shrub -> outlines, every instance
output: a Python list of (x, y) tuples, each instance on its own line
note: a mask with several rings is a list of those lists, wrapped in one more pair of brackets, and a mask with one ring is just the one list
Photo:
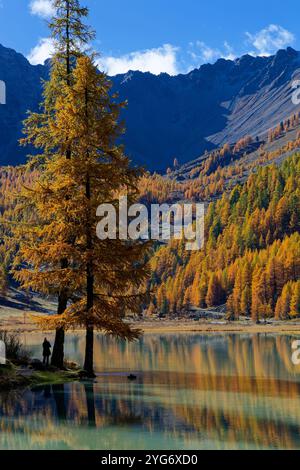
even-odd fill
[(30, 354), (25, 349), (22, 343), (18, 334), (11, 333), (7, 331), (3, 330), (4, 331), (0, 331), (0, 340), (4, 342), (6, 347), (6, 359), (14, 363), (28, 363), (30, 358)]

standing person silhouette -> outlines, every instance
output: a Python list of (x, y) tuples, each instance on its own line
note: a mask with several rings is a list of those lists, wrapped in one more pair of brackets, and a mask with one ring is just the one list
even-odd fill
[(43, 364), (46, 364), (44, 365), (49, 366), (49, 358), (51, 355), (51, 345), (49, 341), (45, 337), (43, 344)]

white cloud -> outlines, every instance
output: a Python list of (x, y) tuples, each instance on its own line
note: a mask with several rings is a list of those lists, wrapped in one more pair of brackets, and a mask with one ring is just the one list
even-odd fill
[(27, 57), (27, 58), (32, 65), (42, 64), (46, 61), (45, 60), (52, 56), (54, 52), (54, 44), (52, 39), (50, 38), (41, 38), (36, 46), (32, 49)]
[(188, 52), (191, 58), (193, 59), (194, 65), (198, 66), (202, 64), (207, 62), (212, 63), (216, 61), (217, 59), (222, 58), (232, 60), (236, 59), (236, 55), (233, 49), (227, 41), (224, 42), (222, 49), (217, 48), (213, 48), (209, 46), (203, 41), (197, 41), (189, 44), (189, 50)]
[[(145, 72), (150, 72), (156, 75), (163, 73), (167, 73), (170, 75), (175, 75), (179, 73), (186, 73), (194, 68), (198, 67), (202, 64), (208, 62), (212, 63), (221, 58), (232, 60), (236, 59), (237, 54), (229, 43), (226, 40), (221, 47), (212, 47), (200, 40), (195, 42), (191, 42), (184, 50), (170, 44), (165, 44), (160, 47), (133, 52), (119, 56), (108, 55), (101, 57), (98, 61), (99, 67), (111, 76), (119, 74), (126, 73), (130, 70)], [(294, 42), (295, 38), (294, 34), (280, 26), (271, 24), (271, 25), (254, 34), (246, 33), (248, 46), (251, 44), (253, 51), (248, 53), (255, 55), (269, 55), (286, 46)], [(52, 38), (41, 38), (38, 43), (30, 52), (27, 58), (34, 65), (41, 64), (54, 53), (54, 44)], [(36, 0), (30, 4), (43, 4), (50, 3), (42, 0)]]
[(48, 18), (54, 15), (55, 11), (52, 0), (31, 0), (29, 6), (31, 14), (39, 16), (43, 18)]
[(150, 72), (156, 75), (163, 73), (167, 73), (170, 75), (175, 75), (179, 72), (177, 62), (177, 53), (178, 49), (170, 44), (166, 44), (161, 47), (157, 48), (140, 51), (136, 51), (119, 57), (107, 56), (102, 57), (99, 61), (99, 66), (104, 69), (107, 74), (111, 76), (127, 72), (130, 70), (145, 72)]
[[(198, 48), (198, 57), (200, 56), (201, 59), (206, 62), (210, 62), (214, 61), (220, 57), (221, 53), (219, 49), (215, 49), (211, 47), (210, 47), (205, 43), (201, 41), (197, 41), (196, 44), (197, 50)], [(193, 53), (195, 58), (197, 57), (197, 53)]]
[(294, 34), (279, 25), (271, 24), (270, 25), (258, 32), (254, 34), (247, 32), (246, 35), (250, 44), (256, 49), (255, 53), (262, 56), (266, 56), (270, 55), (280, 49), (292, 44), (295, 40)]
[(237, 56), (235, 52), (234, 51), (233, 47), (226, 41), (224, 43), (224, 49), (225, 51), (222, 57), (229, 60), (235, 60)]

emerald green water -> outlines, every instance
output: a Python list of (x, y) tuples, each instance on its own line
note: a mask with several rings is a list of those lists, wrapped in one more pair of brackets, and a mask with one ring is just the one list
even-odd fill
[[(95, 354), (97, 377), (96, 381), (43, 387), (31, 390), (0, 395), (0, 449), (107, 449), (111, 450), (134, 449), (285, 449), (300, 448), (300, 366), (292, 365), (292, 336), (220, 334), (210, 335), (189, 334), (173, 335), (148, 334), (138, 343), (128, 345), (100, 335), (96, 337)], [(67, 339), (66, 355), (80, 363), (84, 348), (84, 336), (69, 335)], [(33, 335), (26, 338), (27, 344), (37, 358), (40, 354), (42, 336)], [(132, 372), (139, 378), (134, 382), (129, 382), (126, 376)]]

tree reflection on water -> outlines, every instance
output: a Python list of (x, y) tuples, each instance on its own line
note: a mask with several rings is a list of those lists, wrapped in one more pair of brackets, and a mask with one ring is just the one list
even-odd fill
[[(196, 335), (147, 335), (138, 343), (127, 345), (99, 335), (96, 342), (96, 361), (99, 374), (95, 381), (47, 386), (21, 392), (0, 395), (0, 448), (98, 449), (179, 448), (300, 448), (300, 367), (291, 364), (291, 337), (271, 335), (230, 335), (204, 336)], [(80, 355), (81, 339), (70, 337), (67, 348), (72, 349), (72, 340), (76, 343)], [(137, 373), (138, 379), (133, 383), (126, 380), (129, 372)]]

